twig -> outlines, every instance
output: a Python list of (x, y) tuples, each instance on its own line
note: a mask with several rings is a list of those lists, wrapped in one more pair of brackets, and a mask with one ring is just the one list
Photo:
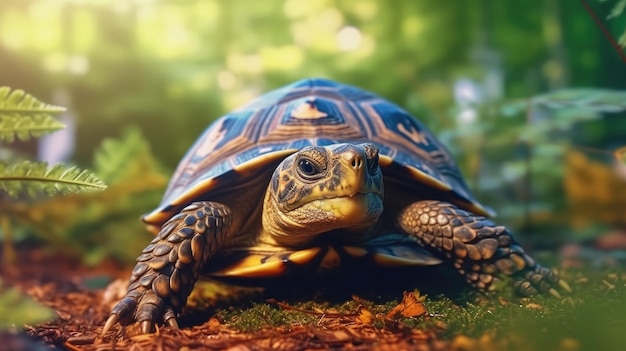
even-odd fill
[(581, 0), (581, 2), (596, 24), (601, 30), (603, 34), (618, 54), (624, 63), (626, 63), (626, 55), (623, 51), (621, 47), (613, 37), (609, 31), (595, 13), (589, 4), (585, 0)]

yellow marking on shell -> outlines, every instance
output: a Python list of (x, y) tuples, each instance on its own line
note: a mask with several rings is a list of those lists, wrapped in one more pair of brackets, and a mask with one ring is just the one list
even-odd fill
[(447, 191), (451, 191), (453, 189), (449, 185), (427, 174), (416, 168), (409, 165), (405, 165), (409, 172), (413, 178), (421, 181), (426, 184), (441, 190)]
[(382, 167), (386, 167), (392, 164), (394, 160), (390, 157), (385, 155), (379, 155), (379, 165)]
[[(271, 255), (260, 253), (251, 253), (227, 268), (225, 268), (211, 273), (210, 276), (221, 277), (261, 278), (275, 277), (282, 276), (285, 272), (287, 267), (281, 256), (281, 253), (271, 254)], [(288, 255), (288, 260), (292, 263), (301, 265), (309, 263), (319, 255), (321, 248), (316, 247), (308, 249), (296, 251)]]
[[(214, 178), (210, 178), (197, 184), (181, 194), (180, 196), (170, 203), (171, 208), (181, 207), (181, 208), (195, 200), (202, 191), (213, 188), (216, 182)], [(153, 211), (142, 218), (143, 221), (149, 225), (149, 230), (153, 232), (151, 226), (160, 226), (163, 224), (177, 212)]]
[(323, 118), (329, 116), (323, 112), (318, 110), (313, 99), (312, 101), (308, 101), (301, 104), (294, 109), (291, 113), (291, 117), (302, 119), (316, 119)]
[[(426, 184), (434, 187), (441, 190), (448, 191), (453, 190), (450, 186), (435, 178), (427, 174), (416, 168), (409, 165), (402, 165), (409, 170), (410, 175), (414, 178)], [(379, 165), (384, 168), (390, 165), (394, 162), (393, 158), (385, 155), (379, 155)]]
[(148, 223), (146, 226), (148, 231), (152, 233), (153, 235), (157, 235), (159, 232), (161, 228), (160, 226)]
[(218, 119), (212, 127), (211, 133), (207, 135), (203, 138), (202, 142), (196, 150), (194, 156), (202, 156), (202, 157), (206, 156), (210, 153), (215, 150), (215, 146), (221, 141), (223, 140), (224, 136), (227, 132), (223, 127), (225, 120), (223, 119)]
[(343, 250), (348, 254), (353, 257), (357, 257), (358, 258), (366, 256), (369, 252), (367, 250), (361, 247), (349, 246), (342, 246)]
[(257, 170), (258, 170), (271, 164), (275, 161), (279, 161), (292, 154), (298, 151), (298, 149), (282, 149), (284, 150), (273, 151), (256, 157), (252, 159), (238, 165), (234, 166), (233, 170), (238, 173), (245, 176), (250, 174)]
[[(403, 150), (408, 154), (415, 155), (424, 159), (428, 159), (431, 157), (430, 153), (420, 146), (415, 143), (408, 143), (404, 140), (398, 139), (398, 131), (390, 129), (385, 125), (385, 118), (382, 118), (374, 107), (376, 104), (381, 103), (387, 104), (388, 102), (383, 99), (375, 99), (357, 104), (366, 116), (376, 116), (376, 118), (371, 118), (370, 121), (374, 124), (373, 133), (371, 136), (371, 140), (377, 143), (390, 146)], [(411, 138), (415, 137), (412, 134), (403, 127), (403, 128), (408, 134), (404, 133)], [(424, 133), (424, 137), (428, 134)]]
[[(411, 176), (415, 179), (444, 191), (452, 191), (451, 187), (437, 179), (432, 177), (416, 168), (409, 165), (404, 165), (408, 169)], [(480, 203), (463, 201), (458, 203), (461, 207), (479, 215), (490, 217), (495, 217), (495, 212), (484, 207)], [(393, 158), (385, 155), (380, 155), (379, 162), (382, 169), (390, 165), (394, 162)]]
[(480, 215), (488, 217), (496, 217), (497, 214), (494, 211), (484, 207), (481, 204), (472, 202), (471, 203), (467, 203), (465, 206), (469, 211), (474, 213)]
[[(285, 149), (266, 153), (241, 164), (234, 166), (232, 170), (244, 177), (254, 174), (257, 171), (282, 159), (297, 151), (297, 149)], [(215, 188), (217, 184), (221, 182), (214, 178), (210, 178), (199, 182), (182, 193), (179, 197), (172, 201), (169, 205), (175, 208), (182, 207), (196, 200), (201, 195)], [(141, 219), (148, 224), (148, 228), (151, 232), (156, 233), (153, 227), (160, 226), (176, 213), (174, 212), (155, 211), (148, 214)]]
[(327, 252), (323, 258), (320, 264), (320, 269), (323, 270), (328, 270), (336, 268), (340, 266), (341, 265), (341, 261), (340, 257), (338, 253), (333, 247), (329, 247)]
[(399, 131), (410, 138), (412, 140), (416, 142), (422, 144), (427, 145), (429, 144), (426, 133), (418, 131), (414, 129), (409, 130), (405, 128), (404, 124), (400, 123), (398, 125), (398, 131)]
[(316, 248), (311, 248), (303, 250), (296, 251), (289, 255), (289, 261), (298, 264), (305, 264), (311, 262), (319, 253), (322, 249), (319, 247), (314, 247)]

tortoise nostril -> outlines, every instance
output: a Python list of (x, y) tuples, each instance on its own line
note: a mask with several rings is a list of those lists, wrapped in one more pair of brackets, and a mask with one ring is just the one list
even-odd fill
[(360, 169), (362, 166), (363, 162), (362, 158), (358, 155), (352, 155), (350, 162), (351, 166), (356, 169)]

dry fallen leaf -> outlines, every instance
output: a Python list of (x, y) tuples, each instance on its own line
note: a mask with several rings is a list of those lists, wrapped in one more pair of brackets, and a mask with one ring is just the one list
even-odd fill
[(423, 303), (425, 297), (419, 295), (419, 291), (411, 292), (404, 291), (402, 301), (390, 311), (387, 313), (386, 317), (392, 319), (400, 315), (404, 317), (417, 317), (428, 313)]
[(362, 324), (369, 325), (371, 325), (373, 321), (373, 315), (371, 311), (370, 311), (366, 308), (362, 306), (358, 306), (357, 312), (356, 321)]
[(590, 279), (587, 277), (583, 277), (585, 276), (581, 277), (580, 277), (575, 280), (575, 283), (578, 284), (584, 284), (589, 283)]
[(211, 334), (215, 334), (219, 333), (221, 326), (221, 325), (220, 321), (216, 318), (212, 317), (214, 318), (210, 318), (208, 322), (205, 324), (207, 328), (207, 332)]
[(536, 303), (532, 302), (525, 305), (526, 308), (536, 310), (540, 310), (544, 307)]
[(616, 286), (615, 285), (611, 283), (606, 280), (602, 280), (602, 284), (603, 283), (608, 287), (607, 292), (615, 289)]

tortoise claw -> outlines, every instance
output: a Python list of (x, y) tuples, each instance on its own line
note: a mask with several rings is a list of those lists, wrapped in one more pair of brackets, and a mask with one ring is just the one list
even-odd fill
[(149, 320), (143, 320), (145, 321), (141, 321), (140, 326), (141, 324), (141, 330), (143, 334), (148, 334), (152, 332), (153, 323)]
[(111, 328), (111, 327), (119, 322), (120, 318), (118, 314), (112, 313), (111, 313), (104, 326), (101, 335), (102, 335), (106, 334)]
[(167, 319), (165, 323), (170, 327), (174, 329), (180, 329), (180, 328), (175, 318), (169, 318), (171, 319)]
[(515, 274), (517, 281), (515, 285), (517, 291), (526, 296), (531, 296), (540, 293), (548, 293), (554, 297), (560, 299), (562, 293), (571, 293), (572, 291), (568, 283), (559, 277), (558, 274), (549, 269), (536, 264), (535, 264)]
[(551, 295), (559, 299), (561, 298), (561, 295), (553, 288), (549, 289), (548, 291), (550, 294)]
[(176, 314), (181, 310), (196, 281), (201, 269), (208, 258), (215, 250), (218, 238), (225, 235), (231, 219), (229, 208), (222, 204), (210, 202), (194, 202), (186, 207), (178, 214), (174, 216), (163, 225), (160, 231), (139, 257), (131, 275), (127, 295), (112, 310), (104, 328), (104, 333), (117, 323), (126, 324), (137, 321), (143, 334), (152, 333), (156, 323), (163, 322), (169, 326), (177, 328)]
[(174, 329), (180, 329), (177, 322), (176, 317), (176, 315), (174, 311), (171, 307), (167, 307), (163, 315), (163, 319), (166, 325), (171, 327)]

